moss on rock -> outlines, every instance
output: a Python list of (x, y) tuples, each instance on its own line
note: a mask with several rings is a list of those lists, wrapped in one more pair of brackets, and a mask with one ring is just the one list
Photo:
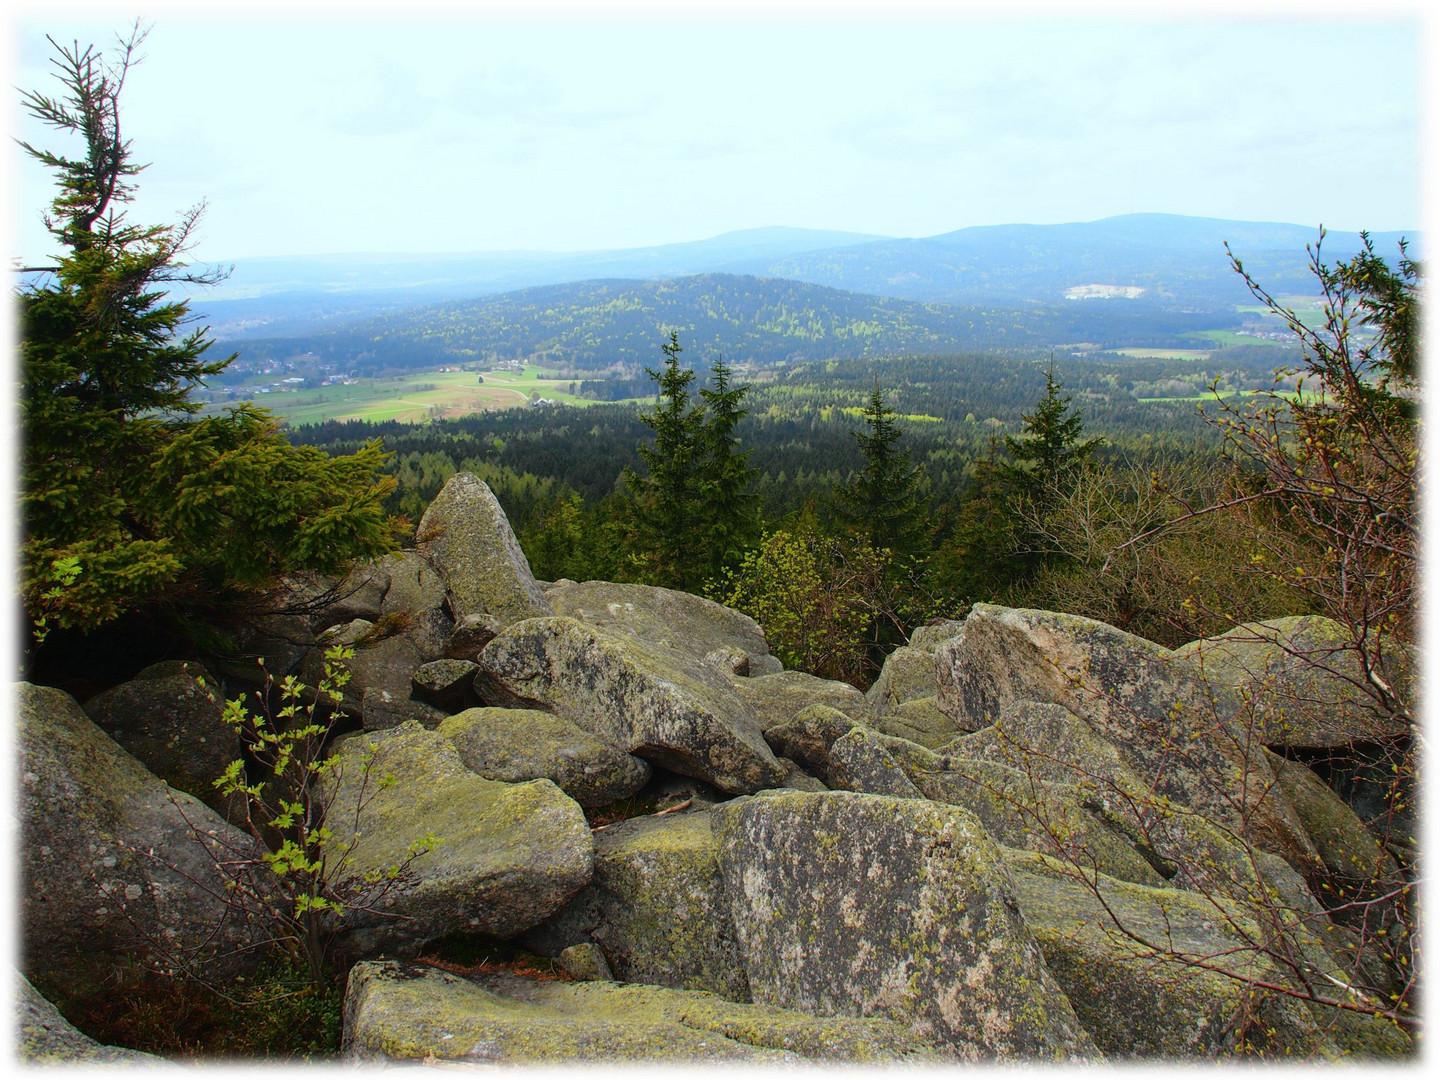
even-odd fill
[(467, 768), (484, 778), (514, 783), (540, 779), (550, 779), (581, 806), (589, 808), (605, 806), (640, 791), (652, 774), (649, 765), (559, 716), (540, 710), (493, 708), (470, 708), (443, 721), (436, 732), (454, 744)]

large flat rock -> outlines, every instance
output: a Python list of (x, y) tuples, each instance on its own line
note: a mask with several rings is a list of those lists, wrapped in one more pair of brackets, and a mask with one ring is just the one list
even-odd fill
[[(1254, 710), (1259, 736), (1268, 746), (1310, 750), (1348, 747), (1357, 743), (1385, 743), (1409, 734), (1408, 721), (1385, 713), (1348, 635), (1340, 624), (1320, 616), (1298, 616), (1241, 625), (1219, 636), (1188, 643), (1174, 652), (1196, 663), (1208, 685), (1265, 702), (1267, 707)], [(1408, 653), (1396, 646), (1374, 672), (1406, 702), (1413, 698), (1413, 663)]]
[(999, 849), (969, 812), (924, 801), (840, 792), (784, 792), (733, 801), (711, 811), (720, 842), (720, 866), (754, 1001), (822, 1016), (884, 1016), (968, 1060), (1063, 1060), (1094, 1057), (1094, 1047), (1047, 967), (1021, 915)]
[(374, 912), (350, 907), (342, 923), (344, 950), (353, 956), (371, 956), (381, 949), (412, 953), (428, 941), (453, 933), (476, 932), (502, 937), (514, 936), (549, 917), (589, 880), (594, 855), (590, 832), (580, 807), (548, 779), (514, 785), (482, 778), (466, 768), (452, 742), (412, 721), (386, 731), (352, 735), (340, 740), (338, 768), (325, 794), (329, 826), (344, 843), (359, 835), (336, 880), (352, 887), (405, 861), (411, 844), (432, 833), (441, 844), (412, 862), (413, 875), (376, 901)]
[(650, 1062), (768, 1066), (803, 1063), (807, 1060), (874, 1064), (941, 1062), (944, 1057), (899, 1026), (882, 1020), (823, 1019), (775, 1008), (730, 1002), (703, 992), (608, 982), (539, 981), (499, 974), (469, 978), (421, 965), (382, 961), (358, 964), (350, 973), (345, 1006), (344, 1052), (351, 1061), (432, 1061), (525, 1065)]
[(1013, 702), (1025, 700), (1062, 705), (1113, 746), (1137, 776), (1153, 778), (1155, 794), (1194, 810), (1285, 859), (1302, 871), (1313, 867), (1318, 856), (1276, 785), (1261, 744), (1246, 726), (1238, 698), (1206, 687), (1193, 663), (1156, 644), (1095, 621), (1061, 613), (976, 604), (967, 618), (963, 634), (937, 647), (940, 707), (975, 730), (993, 723)]
[(516, 783), (539, 779), (550, 779), (584, 808), (605, 806), (639, 791), (653, 774), (649, 765), (559, 716), (535, 709), (473, 708), (447, 718), (435, 730), (454, 744), (467, 768), (488, 779)]
[(486, 646), (480, 655), (476, 685), (482, 699), (503, 706), (550, 710), (625, 751), (678, 773), (706, 781), (729, 793), (748, 793), (779, 784), (786, 775), (763, 739), (755, 715), (716, 668), (673, 651), (626, 636), (611, 635), (571, 618), (530, 619), (509, 627)]
[(546, 597), (556, 614), (577, 619), (613, 635), (623, 634), (703, 660), (718, 650), (738, 650), (745, 658), (746, 675), (756, 676), (776, 673), (784, 669), (771, 653), (760, 626), (751, 617), (710, 600), (684, 592), (653, 586), (592, 581), (559, 583), (546, 591)]

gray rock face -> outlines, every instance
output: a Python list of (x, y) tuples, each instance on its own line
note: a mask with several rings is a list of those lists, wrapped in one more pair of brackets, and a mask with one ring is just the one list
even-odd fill
[(262, 686), (267, 675), (278, 680), (291, 673), (315, 641), (308, 616), (296, 614), (263, 616), (241, 627), (235, 637), (236, 649), (216, 659), (216, 671), (225, 678), (252, 687)]
[(486, 613), (495, 615), (507, 625), (521, 620), (552, 615), (553, 611), (532, 574), (526, 558), (499, 503), (485, 483), (469, 472), (452, 475), (427, 509), (417, 529), (417, 544), (443, 578), (451, 596), (452, 614), (457, 620), (469, 614)]
[(926, 625), (918, 627), (913, 630), (908, 644), (911, 648), (932, 653), (943, 643), (963, 633), (965, 620), (954, 620), (942, 619)]
[(679, 813), (626, 820), (595, 831), (595, 869), (593, 882), (574, 897), (559, 914), (523, 939), (527, 947), (551, 956), (587, 940), (601, 946), (615, 974), (622, 981), (708, 991), (732, 1001), (749, 1001), (750, 997), (717, 861), (718, 844), (712, 834), (709, 813)]
[(487, 779), (516, 783), (539, 779), (549, 779), (583, 807), (603, 807), (640, 790), (651, 776), (650, 766), (561, 717), (539, 710), (492, 708), (472, 708), (456, 714), (439, 725), (437, 733), (453, 742), (467, 768)]
[(932, 696), (906, 701), (897, 705), (874, 721), (875, 729), (883, 733), (903, 738), (931, 749), (936, 749), (967, 730), (939, 709), (936, 696)]
[(1259, 845), (1301, 868), (1312, 866), (1317, 854), (1291, 813), (1262, 754), (1236, 726), (1237, 702), (1232, 698), (1207, 696), (1193, 664), (1160, 646), (1091, 620), (1063, 614), (977, 604), (968, 615), (964, 634), (937, 649), (941, 708), (954, 717), (967, 717), (977, 729), (993, 721), (1012, 701), (1027, 700), (1064, 705), (1115, 747), (1136, 775), (1156, 778), (1156, 793), (1207, 815), (1219, 826), (1249, 833)]
[(51, 688), (20, 684), (15, 692), (20, 783), (22, 938), (25, 974), (44, 995), (62, 1003), (94, 993), (109, 980), (127, 954), (150, 955), (157, 964), (164, 963), (158, 945), (214, 978), (226, 979), (250, 964), (236, 951), (250, 945), (252, 932), (224, 902), (225, 880), (215, 865), (219, 858), (259, 858), (259, 846), (192, 796), (169, 789), (90, 721), (69, 695)]
[(411, 695), (403, 695), (384, 687), (366, 687), (361, 693), (360, 713), (364, 730), (383, 730), (399, 726), (407, 721), (413, 721), (428, 729), (434, 729), (448, 717), (447, 712)]
[(910, 798), (922, 796), (876, 735), (839, 710), (823, 705), (812, 705), (800, 711), (793, 719), (770, 730), (765, 737), (777, 753), (793, 760), (819, 778), (827, 788)]
[(391, 623), (414, 643), (424, 663), (446, 657), (454, 622), (447, 610), (448, 597), (444, 581), (425, 556), (413, 549), (387, 555), (378, 565), (388, 582), (377, 622), (382, 626)]
[[(1211, 900), (1190, 893), (1113, 881), (1100, 874), (1092, 890), (1042, 856), (1006, 851), (1018, 901), (1056, 979), (1061, 983), (1095, 1042), (1106, 1054), (1119, 1058), (1217, 1058), (1240, 1052), (1237, 1018), (1249, 1008), (1257, 1022), (1248, 1025), (1247, 1036), (1268, 1054), (1334, 1054), (1333, 1036), (1295, 999), (1261, 993), (1251, 1000), (1244, 982), (1184, 961), (1188, 957), (1264, 982), (1283, 982), (1285, 977), (1230, 929)], [(1403, 1053), (1407, 1040), (1395, 1029), (1375, 1035), (1382, 1053)], [(1145, 946), (1145, 941), (1159, 946), (1158, 954)], [(1241, 912), (1235, 925), (1246, 925)]]
[(503, 629), (503, 625), (497, 617), (487, 614), (472, 613), (464, 616), (455, 623), (446, 646), (447, 658), (475, 661), (480, 651)]
[(909, 646), (901, 646), (887, 656), (879, 676), (866, 693), (866, 698), (877, 717), (884, 716), (905, 702), (935, 696), (937, 692), (934, 654)]
[(1271, 762), (1279, 783), (1314, 844), (1327, 871), (1336, 879), (1364, 892), (1387, 891), (1399, 883), (1400, 871), (1394, 859), (1383, 846), (1365, 827), (1351, 808), (1332, 791), (1315, 773), (1304, 765), (1272, 755)]
[[(1217, 690), (1240, 691), (1269, 705), (1254, 712), (1260, 740), (1270, 746), (1300, 749), (1333, 749), (1368, 742), (1383, 742), (1409, 733), (1405, 720), (1379, 712), (1376, 699), (1366, 693), (1367, 677), (1356, 653), (1345, 648), (1347, 637), (1341, 625), (1321, 616), (1298, 616), (1242, 625), (1220, 636), (1192, 642), (1175, 650), (1175, 654), (1194, 661), (1208, 684)], [(1378, 675), (1409, 700), (1413, 694), (1410, 657), (1397, 647)]]
[(471, 661), (448, 659), (440, 659), (423, 664), (412, 673), (413, 695), (448, 712), (454, 713), (479, 703), (474, 700), (473, 679), (478, 667)]
[(823, 1016), (883, 1016), (909, 1027), (926, 1041), (947, 1046), (966, 1060), (1030, 1058), (1059, 1060), (1094, 1056), (1094, 1047), (1050, 973), (1018, 909), (999, 849), (967, 811), (920, 801), (838, 792), (815, 794), (786, 791), (737, 800), (712, 811), (720, 844), (720, 867), (752, 995), (755, 1001)]
[(413, 640), (406, 634), (381, 635), (383, 628), (358, 618), (347, 624), (331, 628), (320, 635), (315, 648), (308, 651), (297, 667), (296, 676), (307, 688), (316, 688), (323, 678), (326, 650), (336, 645), (346, 645), (353, 648), (354, 656), (344, 664), (350, 675), (349, 682), (344, 686), (342, 708), (351, 713), (361, 713), (365, 691), (379, 689), (387, 690), (394, 699), (404, 699), (411, 695), (413, 673), (422, 663), (422, 655)]
[(856, 727), (830, 745), (831, 770), (826, 782), (831, 788), (904, 798), (920, 798), (924, 797), (874, 733)]
[(874, 723), (874, 714), (863, 693), (848, 683), (823, 679), (798, 671), (785, 671), (779, 673), (744, 679), (732, 679), (730, 683), (736, 693), (753, 711), (763, 733), (790, 720), (801, 710), (811, 705), (827, 705), (868, 726)]
[(992, 838), (1006, 846), (1063, 856), (1076, 865), (1091, 866), (1114, 878), (1156, 886), (1164, 885), (1167, 881), (1142, 854), (1143, 838), (1136, 830), (1128, 830), (1119, 815), (1107, 814), (1102, 801), (1080, 786), (1045, 782), (1035, 775), (996, 762), (946, 758), (944, 770), (920, 773), (912, 778), (928, 799), (966, 808), (977, 817)]
[[(648, 644), (662, 646), (693, 658), (717, 663), (722, 657), (709, 658), (712, 652), (723, 652), (725, 671), (753, 676), (773, 674), (783, 670), (779, 661), (773, 656), (758, 624), (750, 617), (702, 597), (660, 587), (592, 581), (583, 583), (558, 584), (545, 593), (556, 615), (574, 618), (612, 635), (628, 635)], [(733, 650), (745, 656), (745, 672), (735, 672)]]
[(223, 720), (223, 704), (216, 684), (205, 684), (190, 674), (179, 674), (134, 680), (115, 686), (84, 703), (88, 717), (161, 780), (196, 797), (223, 815), (226, 801), (213, 784), (241, 754), (237, 733)]
[[(466, 769), (452, 743), (435, 733), (410, 722), (384, 733), (352, 735), (339, 740), (339, 772), (324, 792), (331, 829), (343, 836), (352, 820), (360, 837), (339, 880), (359, 887), (368, 873), (382, 873), (406, 860), (411, 844), (431, 833), (441, 844), (411, 863), (415, 880), (404, 882), (381, 900), (383, 910), (405, 918), (388, 918), (350, 907), (342, 924), (344, 950), (352, 956), (372, 955), (382, 949), (411, 953), (428, 941), (454, 932), (473, 931), (507, 938), (534, 926), (558, 910), (590, 877), (593, 853), (590, 831), (579, 806), (547, 780), (515, 785), (486, 780)], [(363, 759), (371, 743), (376, 744), (368, 785)], [(375, 782), (387, 774), (396, 778), (388, 787)], [(362, 784), (368, 801), (360, 806)]]
[(66, 1020), (53, 1005), (38, 993), (23, 976), (15, 972), (17, 1017), (16, 1055), (26, 1066), (73, 1065), (88, 1066), (123, 1065), (167, 1068), (172, 1066), (166, 1060), (147, 1053), (101, 1044), (83, 1034)]
[(547, 708), (623, 750), (678, 773), (702, 779), (730, 793), (746, 793), (775, 785), (785, 775), (761, 736), (754, 714), (732, 690), (726, 677), (706, 664), (632, 638), (611, 636), (570, 618), (531, 619), (510, 627), (482, 650), (476, 684), (482, 698), (502, 705)]
[(826, 1020), (774, 1008), (728, 1002), (705, 993), (650, 986), (592, 982), (535, 981), (516, 976), (492, 975), (470, 980), (422, 965), (384, 961), (363, 963), (352, 969), (347, 987), (343, 1049), (351, 1061), (436, 1059), (456, 1062), (526, 1064), (648, 1062), (774, 1065), (803, 1063), (806, 1059), (862, 1063), (937, 1062), (944, 1058), (897, 1025), (881, 1020)]

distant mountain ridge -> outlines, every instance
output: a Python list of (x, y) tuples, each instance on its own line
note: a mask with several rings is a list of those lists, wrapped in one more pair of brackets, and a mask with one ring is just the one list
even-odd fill
[(1012, 307), (956, 306), (868, 296), (786, 279), (710, 274), (657, 281), (603, 280), (539, 287), (495, 296), (409, 309), (305, 335), (221, 343), (223, 348), (238, 346), (246, 362), (280, 360), (306, 354), (363, 374), (455, 363), (522, 359), (568, 373), (609, 371), (634, 375), (658, 363), (660, 345), (672, 330), (678, 333), (689, 362), (703, 369), (717, 353), (733, 364), (767, 367), (816, 360), (953, 352), (981, 348), (1041, 348), (1066, 340), (1129, 345), (1138, 333), (1152, 341), (1185, 346), (1180, 334), (1217, 325), (1215, 314), (1066, 303), (1033, 307), (1022, 312)]
[[(785, 279), (876, 297), (967, 306), (1033, 307), (1067, 303), (1136, 305), (1179, 310), (1228, 310), (1251, 299), (1226, 259), (1224, 241), (1275, 294), (1313, 292), (1304, 245), (1317, 239), (1318, 227), (1153, 214), (1131, 214), (1082, 224), (977, 226), (919, 240), (786, 228), (747, 230), (689, 243), (590, 253), (521, 252), (434, 256), (365, 255), (241, 261), (224, 292), (196, 297), (196, 312), (228, 340), (298, 334), (423, 305), (513, 292), (521, 289), (607, 279), (655, 281), (714, 273)], [(1333, 232), (1322, 250), (1329, 260), (1347, 258), (1360, 248), (1358, 234)], [(1066, 300), (1067, 291), (1090, 285), (1115, 286), (1110, 300)], [(1402, 233), (1381, 233), (1373, 236), (1377, 251), (1392, 258)], [(1414, 233), (1412, 253), (1421, 254), (1420, 234)], [(1139, 289), (1136, 299), (1118, 298)]]

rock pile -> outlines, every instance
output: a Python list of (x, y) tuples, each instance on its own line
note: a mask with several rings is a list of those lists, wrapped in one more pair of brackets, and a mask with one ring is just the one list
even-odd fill
[[(381, 911), (346, 912), (337, 943), (350, 960), (344, 1039), (352, 1059), (532, 1062), (630, 1060), (923, 1062), (1207, 1058), (1246, 1053), (1398, 1057), (1413, 1052), (1400, 1028), (1290, 994), (1308, 979), (1344, 983), (1356, 955), (1354, 930), (1331, 918), (1310, 887), (1327, 876), (1399, 879), (1400, 867), (1344, 802), (1311, 770), (1287, 758), (1286, 735), (1328, 745), (1369, 720), (1341, 689), (1306, 684), (1307, 701), (1333, 703), (1288, 729), (1258, 729), (1246, 707), (1284, 662), (1223, 640), (1173, 652), (1080, 617), (977, 605), (965, 619), (919, 628), (868, 691), (781, 669), (753, 620), (697, 596), (637, 585), (536, 581), (490, 489), (465, 473), (451, 479), (419, 525), (419, 546), (333, 581), (288, 581), (286, 609), (251, 632), (243, 654), (145, 672), (85, 704), (43, 686), (20, 689), (25, 977), (60, 1006), (157, 942), (200, 951), (218, 974), (242, 964), (253, 929), (230, 921), (206, 850), (254, 843), (203, 802), (236, 746), (219, 718), (217, 674), (242, 689), (263, 669), (315, 683), (327, 644), (345, 641), (356, 651), (342, 705), (355, 731), (336, 740), (341, 769), (323, 794), (366, 838), (344, 872), (364, 881), (400, 860), (416, 836), (439, 837)], [(468, 933), (508, 940), (557, 961), (569, 980), (448, 972), (413, 959), (436, 940)], [(105, 1054), (64, 1032), (44, 1041), (43, 1053)], [(361, 794), (368, 761), (394, 781)], [(1282, 626), (1286, 639), (1325, 631), (1313, 621)], [(63, 1030), (49, 1015), (25, 1030)], [(45, 1002), (27, 990), (32, 1019)]]

